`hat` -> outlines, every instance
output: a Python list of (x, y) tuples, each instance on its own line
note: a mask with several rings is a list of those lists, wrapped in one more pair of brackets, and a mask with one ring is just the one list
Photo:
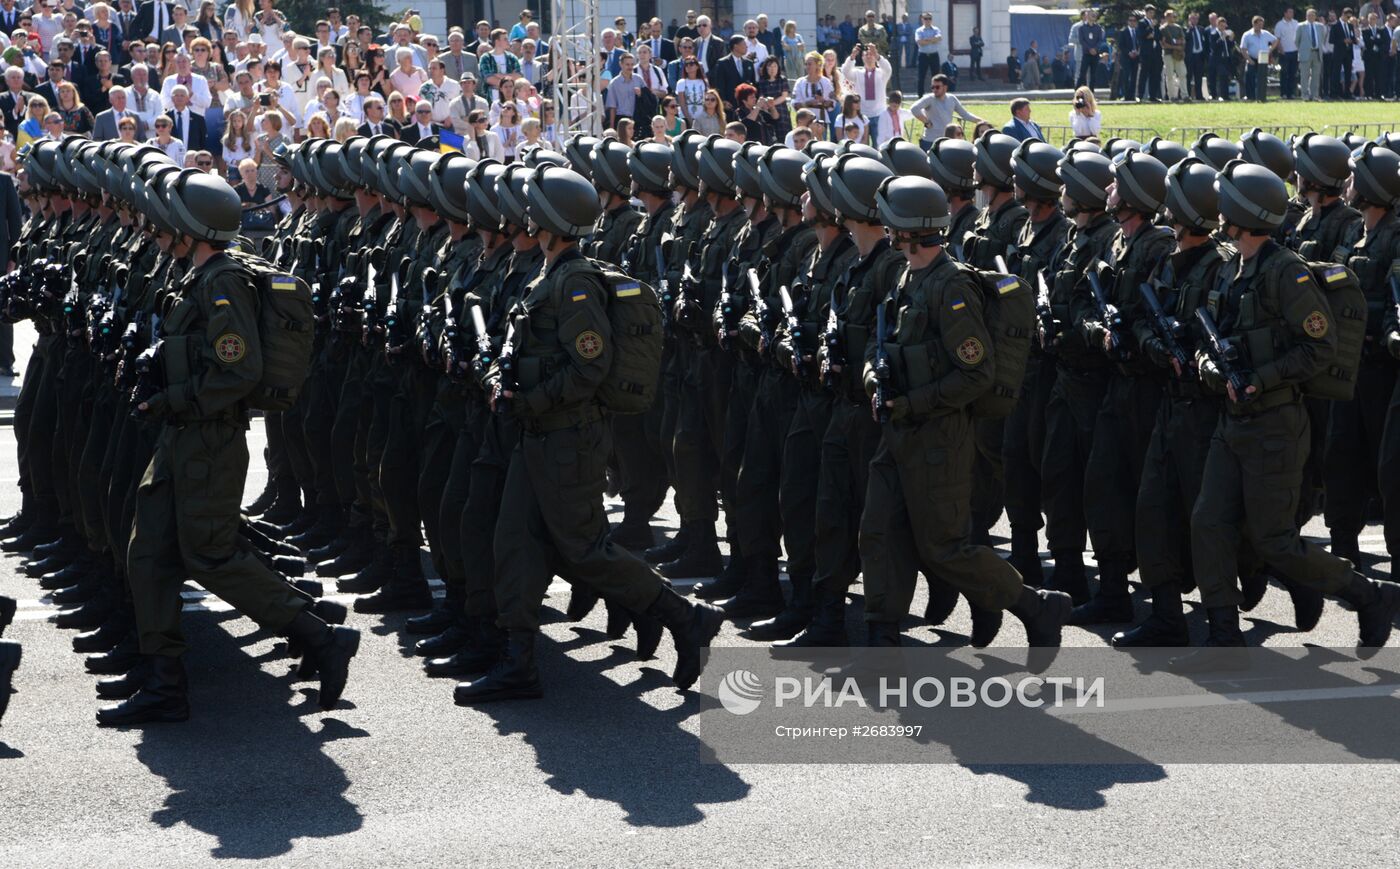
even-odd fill
[(477, 81), (477, 76), (473, 73), (469, 71), (464, 71), (460, 77), (460, 81), (465, 81), (469, 80), (474, 82)]
[(264, 44), (264, 41), (259, 32), (253, 32), (248, 37), (246, 41), (250, 44)]

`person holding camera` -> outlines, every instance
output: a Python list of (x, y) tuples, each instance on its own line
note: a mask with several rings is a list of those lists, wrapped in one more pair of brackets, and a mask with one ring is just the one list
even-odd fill
[(1074, 96), (1073, 107), (1069, 114), (1070, 125), (1074, 136), (1080, 139), (1094, 138), (1099, 136), (1102, 126), (1101, 114), (1092, 91), (1088, 86), (1081, 86), (1075, 92)]
[[(853, 86), (853, 93), (860, 98), (860, 107), (872, 140), (876, 137), (879, 117), (885, 107), (885, 98), (892, 73), (891, 65), (881, 54), (874, 42), (853, 46), (850, 56), (842, 66), (841, 73)], [(858, 72), (856, 65), (857, 58), (862, 60), (863, 66)]]

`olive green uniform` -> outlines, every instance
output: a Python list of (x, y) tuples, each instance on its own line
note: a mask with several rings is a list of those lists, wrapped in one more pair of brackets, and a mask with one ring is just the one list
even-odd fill
[[(707, 438), (703, 431), (696, 431), (697, 419), (683, 423), (686, 405), (698, 402), (699, 375), (697, 370), (699, 351), (689, 333), (679, 328), (673, 313), (673, 353), (663, 373), (663, 394), (666, 400), (661, 436), (671, 463), (676, 508), (683, 528), (711, 526), (708, 533), (712, 536), (717, 510), (714, 504), (714, 473), (711, 465), (705, 463), (703, 445)], [(668, 282), (673, 292), (682, 287), (688, 252), (699, 245), (713, 218), (713, 209), (701, 199), (691, 205), (677, 210), (672, 242), (667, 251)]]

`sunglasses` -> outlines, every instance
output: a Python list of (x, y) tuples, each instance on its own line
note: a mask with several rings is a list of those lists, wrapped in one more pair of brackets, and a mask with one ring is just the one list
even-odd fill
[(431, 115), (431, 109), (419, 109), (415, 111), (415, 114), (422, 115)]
[(211, 161), (198, 161), (196, 164), (198, 168), (203, 168), (205, 169), (212, 168), (213, 164)]

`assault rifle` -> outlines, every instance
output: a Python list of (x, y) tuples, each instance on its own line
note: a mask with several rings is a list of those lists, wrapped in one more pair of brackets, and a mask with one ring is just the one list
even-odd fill
[(1234, 392), (1237, 403), (1245, 403), (1253, 400), (1253, 396), (1247, 392), (1248, 379), (1239, 366), (1240, 357), (1238, 347), (1231, 341), (1221, 336), (1216, 324), (1207, 309), (1203, 306), (1198, 308), (1195, 315), (1204, 333), (1206, 353)]

